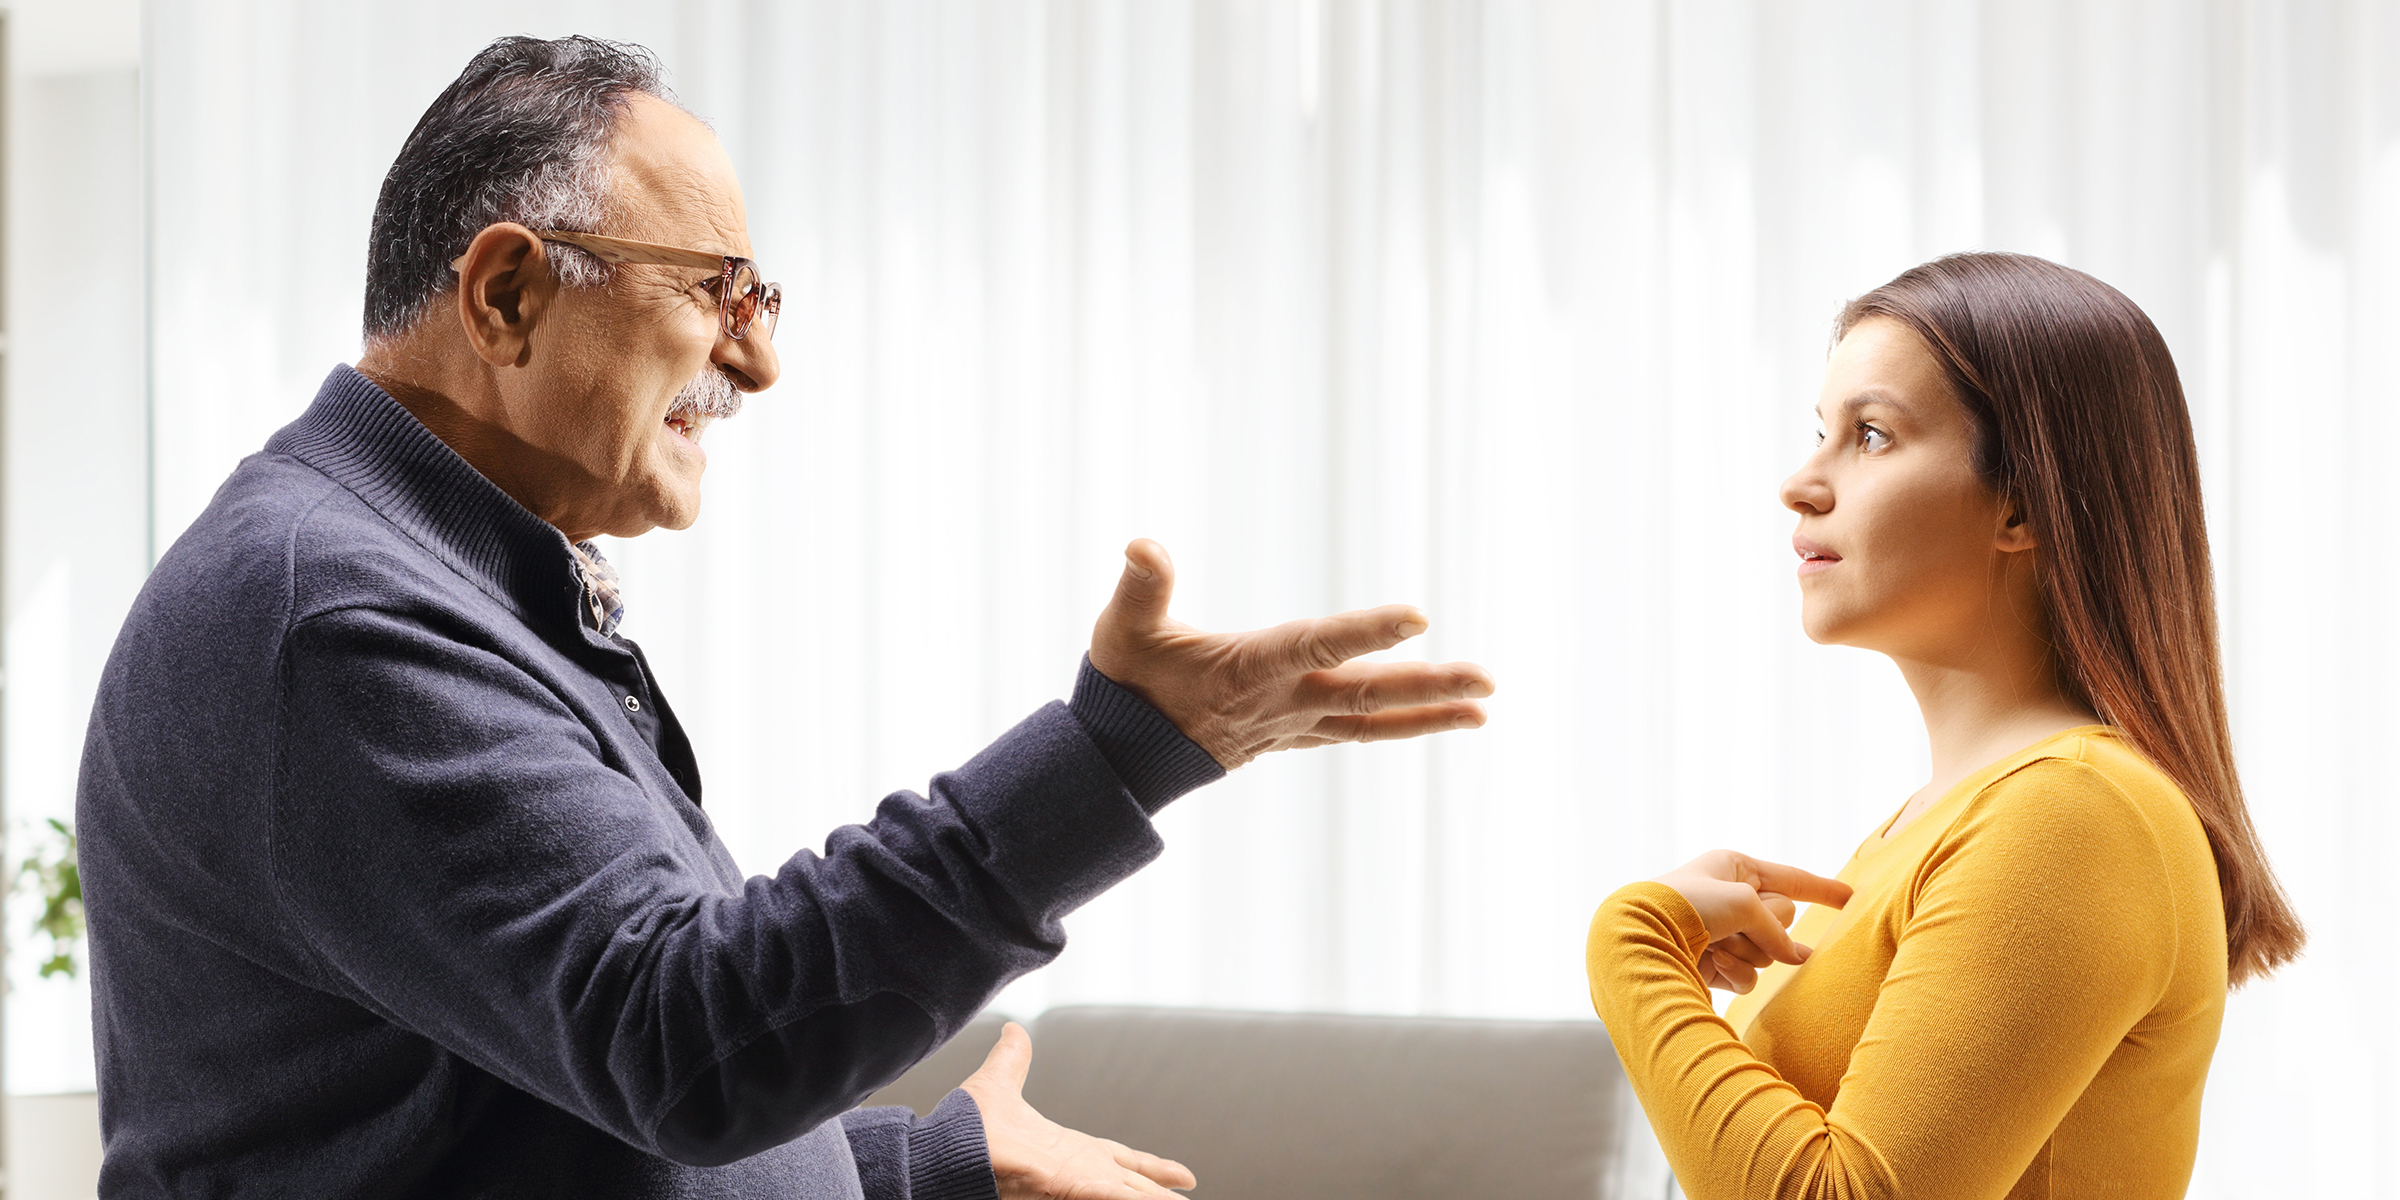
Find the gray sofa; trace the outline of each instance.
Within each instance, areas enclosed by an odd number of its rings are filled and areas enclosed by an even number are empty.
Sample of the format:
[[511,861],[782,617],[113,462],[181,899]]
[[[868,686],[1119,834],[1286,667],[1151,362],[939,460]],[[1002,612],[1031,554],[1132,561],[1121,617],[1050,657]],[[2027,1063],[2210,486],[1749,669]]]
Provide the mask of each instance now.
[[[1279,1014],[1131,1007],[1071,1007],[1050,1010],[1028,1024],[1035,1051],[1025,1095],[1039,1111],[1063,1124],[1183,1161],[1201,1181],[1193,1196],[1221,1200],[1462,1200],[1491,1196],[1517,1200],[1658,1200],[1672,1185],[1601,1025],[1594,1021],[1547,1022]],[[927,1111],[977,1067],[997,1037],[1001,1019],[987,1014],[870,1102]]]
[[[1610,1044],[1597,1021],[1540,1022],[1292,1015],[1153,1008],[1085,1007],[1053,1009],[1029,1024],[1036,1047],[1026,1095],[1039,1110],[1065,1124],[1181,1160],[1194,1169],[1207,1200],[1345,1200],[1661,1200],[1673,1193],[1662,1157],[1627,1089]],[[92,1196],[99,1158],[96,1103],[87,1094],[7,1097],[11,1200],[71,1200]],[[928,1110],[979,1065],[998,1035],[1002,1019],[987,1015],[869,1102]]]

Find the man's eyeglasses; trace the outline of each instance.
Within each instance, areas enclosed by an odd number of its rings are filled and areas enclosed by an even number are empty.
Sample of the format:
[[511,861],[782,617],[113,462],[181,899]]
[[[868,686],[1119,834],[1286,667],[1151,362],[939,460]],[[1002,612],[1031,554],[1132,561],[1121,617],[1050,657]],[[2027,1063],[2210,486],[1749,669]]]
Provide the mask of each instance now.
[[[557,230],[535,230],[535,235],[544,240],[575,246],[611,264],[644,264],[694,267],[718,273],[703,284],[717,302],[723,332],[732,339],[743,340],[755,326],[770,341],[781,308],[780,285],[762,282],[756,263],[749,258],[705,252],[588,233]],[[455,271],[464,260],[463,256],[451,264]]]

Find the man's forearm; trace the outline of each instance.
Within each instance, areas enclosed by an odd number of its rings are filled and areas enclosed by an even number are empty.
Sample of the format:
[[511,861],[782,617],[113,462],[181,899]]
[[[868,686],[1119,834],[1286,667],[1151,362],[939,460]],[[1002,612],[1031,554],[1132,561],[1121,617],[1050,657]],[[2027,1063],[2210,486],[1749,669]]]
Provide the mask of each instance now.
[[[884,800],[873,822],[834,831],[822,858],[805,852],[788,861],[771,887],[750,886],[741,922],[724,933],[737,943],[709,950],[738,957],[770,952],[793,925],[811,929],[821,961],[797,964],[818,1004],[747,1036],[697,1073],[656,1127],[656,1143],[668,1156],[695,1163],[723,1162],[755,1152],[836,1115],[956,1034],[1005,983],[1052,960],[1064,946],[1063,916],[1155,857],[1160,847],[1144,807],[1133,801],[1077,718],[1055,703],[1034,714],[958,770],[935,777],[926,797],[900,792]],[[748,969],[735,982],[746,994],[720,999],[744,1007],[763,1002],[772,973]]]

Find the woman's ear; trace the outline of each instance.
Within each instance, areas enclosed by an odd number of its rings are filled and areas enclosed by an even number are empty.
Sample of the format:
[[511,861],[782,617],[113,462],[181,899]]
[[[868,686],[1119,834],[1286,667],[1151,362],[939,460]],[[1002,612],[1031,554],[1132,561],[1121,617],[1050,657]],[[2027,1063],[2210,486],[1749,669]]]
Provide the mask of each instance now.
[[2004,500],[2001,510],[2001,520],[1995,539],[1995,547],[2005,553],[2016,553],[2036,548],[2039,544],[2032,525],[2025,517],[2021,508],[2015,500]]

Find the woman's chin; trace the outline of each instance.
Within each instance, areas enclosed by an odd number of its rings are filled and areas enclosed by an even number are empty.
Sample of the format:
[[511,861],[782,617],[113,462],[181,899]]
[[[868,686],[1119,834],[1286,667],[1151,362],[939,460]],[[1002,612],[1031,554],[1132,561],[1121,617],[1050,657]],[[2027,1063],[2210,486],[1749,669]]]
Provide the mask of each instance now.
[[1801,621],[1804,634],[1812,641],[1821,645],[1857,645],[1851,635],[1855,630],[1855,622],[1843,619],[1839,614],[1804,607]]

